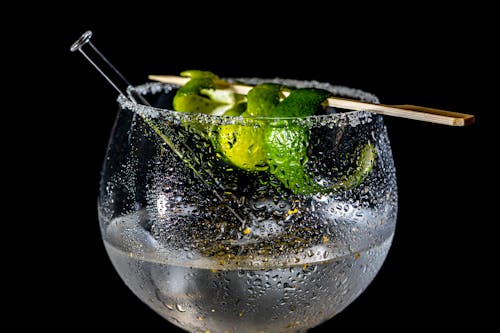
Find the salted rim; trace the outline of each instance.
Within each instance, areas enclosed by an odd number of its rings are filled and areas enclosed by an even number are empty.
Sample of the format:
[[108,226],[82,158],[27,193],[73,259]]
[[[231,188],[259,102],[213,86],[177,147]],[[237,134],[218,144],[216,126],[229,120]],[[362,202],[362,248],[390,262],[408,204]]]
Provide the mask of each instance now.
[[[255,85],[261,83],[278,83],[297,88],[318,88],[328,90],[335,96],[351,98],[366,102],[379,104],[379,100],[376,96],[363,90],[317,81],[307,81],[290,79],[274,78],[223,78],[229,82],[238,82],[251,85]],[[193,114],[186,113],[173,110],[155,107],[133,102],[128,98],[120,94],[117,99],[120,106],[150,118],[158,118],[162,116],[187,117],[192,117]],[[373,113],[365,111],[359,111],[353,110],[340,113],[335,113],[323,115],[314,115],[303,117],[251,117],[255,120],[286,120],[290,119],[311,120],[331,120],[335,119],[342,120],[348,119],[355,122],[362,120],[370,122]],[[179,85],[156,82],[149,82],[133,87],[129,87],[128,90],[141,95],[154,94],[162,92],[169,93],[172,89],[180,87]],[[226,116],[222,115],[209,115],[200,113],[195,116],[213,120],[215,119],[226,120],[229,118],[236,119],[243,117]]]

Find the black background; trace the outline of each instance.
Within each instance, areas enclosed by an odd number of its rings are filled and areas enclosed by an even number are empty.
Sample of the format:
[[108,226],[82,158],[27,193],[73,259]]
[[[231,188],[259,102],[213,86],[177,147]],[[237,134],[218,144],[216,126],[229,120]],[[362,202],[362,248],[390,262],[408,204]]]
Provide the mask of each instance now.
[[[116,93],[79,54],[69,52],[69,47],[87,28],[94,31],[93,43],[134,83],[145,83],[148,74],[176,74],[185,69],[209,70],[226,77],[250,76],[313,79],[354,87],[374,93],[385,104],[413,104],[475,114],[477,123],[465,129],[386,117],[398,175],[399,209],[397,229],[392,249],[382,269],[368,289],[343,312],[310,332],[326,332],[332,329],[391,328],[395,329],[458,328],[467,325],[486,327],[492,318],[486,303],[496,292],[492,270],[496,256],[494,248],[494,206],[496,176],[495,163],[490,160],[497,150],[498,140],[489,126],[498,108],[490,104],[496,94],[487,88],[491,79],[496,80],[491,34],[492,25],[486,8],[446,8],[407,6],[381,16],[370,8],[324,9],[312,3],[307,7],[295,8],[292,15],[263,6],[246,4],[244,8],[228,7],[231,15],[214,14],[210,7],[191,4],[167,10],[136,5],[137,12],[129,16],[95,6],[89,10],[102,16],[76,15],[79,9],[58,8],[63,13],[48,15],[34,25],[37,35],[30,46],[30,52],[19,52],[25,71],[47,79],[36,82],[36,98],[44,106],[32,109],[28,125],[36,135],[18,140],[30,142],[29,158],[34,159],[37,171],[31,187],[36,193],[37,208],[24,213],[36,217],[31,228],[36,259],[25,278],[36,285],[36,290],[24,290],[38,299],[35,303],[38,322],[49,327],[132,331],[133,327],[149,331],[181,332],[138,300],[121,281],[107,257],[100,238],[96,210],[96,199],[100,171],[110,130],[117,110]],[[34,107],[32,99],[24,94],[21,100]],[[472,18],[484,18],[472,24]],[[22,321],[17,325],[31,325]]]

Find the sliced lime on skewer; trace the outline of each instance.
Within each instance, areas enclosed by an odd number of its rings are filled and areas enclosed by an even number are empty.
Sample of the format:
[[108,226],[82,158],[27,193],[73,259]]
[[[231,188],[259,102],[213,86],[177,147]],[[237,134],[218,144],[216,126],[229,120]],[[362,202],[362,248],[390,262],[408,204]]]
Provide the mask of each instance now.
[[174,109],[181,112],[202,113],[213,115],[222,115],[240,102],[244,101],[244,96],[239,95],[229,90],[225,90],[217,89],[215,82],[219,80],[218,76],[210,72],[194,70],[181,72],[181,75],[192,78],[187,83],[180,88],[174,97],[173,104]]
[[253,172],[267,170],[288,189],[295,194],[327,193],[354,188],[362,183],[373,168],[376,156],[374,144],[368,143],[358,149],[354,171],[336,183],[328,186],[319,185],[307,168],[310,130],[303,126],[297,125],[291,118],[314,116],[331,93],[323,89],[307,88],[291,90],[289,96],[284,98],[283,91],[288,88],[275,84],[260,84],[251,89],[246,97],[226,90],[217,90],[215,83],[220,78],[211,72],[197,71],[186,71],[181,75],[192,77],[190,81],[179,90],[174,99],[174,108],[179,111],[229,116],[241,116],[245,118],[264,117],[275,117],[284,119],[274,121],[254,119],[246,124],[231,124],[214,127],[209,130],[205,128],[196,128],[197,132],[203,132],[226,161],[243,170]]

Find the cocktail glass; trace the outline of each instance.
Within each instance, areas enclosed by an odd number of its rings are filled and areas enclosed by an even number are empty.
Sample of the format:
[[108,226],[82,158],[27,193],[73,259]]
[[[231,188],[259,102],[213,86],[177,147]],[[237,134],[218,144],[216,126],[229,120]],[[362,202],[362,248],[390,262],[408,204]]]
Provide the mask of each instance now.
[[[381,116],[366,112],[329,109],[325,114],[299,118],[250,118],[215,116],[172,111],[172,99],[178,86],[168,84],[149,83],[132,88],[133,94],[145,97],[152,106],[135,103],[122,95],[117,99],[120,109],[111,136],[103,168],[98,205],[101,230],[106,249],[117,272],[135,295],[165,319],[189,332],[303,332],[335,316],[359,296],[371,282],[381,267],[390,247],[395,228],[397,208],[396,176],[387,132]],[[218,135],[227,128],[234,130],[248,129],[257,136],[264,130],[275,129],[282,140],[292,140],[306,155],[299,158],[293,154],[274,154],[272,158],[295,159],[303,172],[296,177],[308,177],[307,187],[299,178],[298,184],[288,184],[271,172],[265,164],[249,171],[233,166],[216,148]],[[312,81],[248,79],[237,80],[249,84],[274,81],[293,87],[315,87],[329,90],[337,96],[378,103],[376,96],[359,90]],[[372,149],[369,158],[365,147]]]

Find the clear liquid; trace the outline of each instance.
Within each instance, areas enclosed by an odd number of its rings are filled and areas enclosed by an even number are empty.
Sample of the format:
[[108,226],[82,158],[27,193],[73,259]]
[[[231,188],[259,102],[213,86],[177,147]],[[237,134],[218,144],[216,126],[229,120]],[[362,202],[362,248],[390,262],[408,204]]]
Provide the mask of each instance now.
[[139,226],[137,214],[110,221],[104,232],[105,245],[112,262],[126,284],[139,298],[167,320],[190,332],[292,332],[305,330],[329,319],[341,311],[362,293],[380,269],[391,245],[392,234],[380,243],[355,253],[327,248],[315,248],[311,255],[299,257],[291,265],[289,260],[275,261],[253,268],[249,265],[221,265],[219,260],[208,258],[189,259],[182,251],[167,251]]

